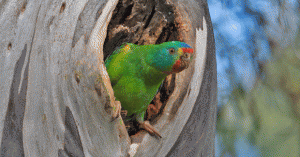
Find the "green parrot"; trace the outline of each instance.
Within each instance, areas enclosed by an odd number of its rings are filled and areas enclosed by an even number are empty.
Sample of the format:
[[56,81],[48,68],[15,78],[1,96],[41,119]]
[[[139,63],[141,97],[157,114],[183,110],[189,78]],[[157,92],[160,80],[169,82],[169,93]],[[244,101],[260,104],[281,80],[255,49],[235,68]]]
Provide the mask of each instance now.
[[161,137],[160,133],[147,121],[144,121],[144,116],[148,106],[157,93],[162,83],[166,76],[173,73],[177,73],[185,69],[189,66],[193,54],[193,50],[187,43],[176,41],[169,41],[161,44],[153,45],[137,45],[130,43],[126,43],[116,50],[106,59],[105,63],[112,85],[116,99],[121,102],[121,106],[127,111],[127,116],[133,115],[133,117],[139,124],[139,126],[147,131],[152,135],[154,134]]

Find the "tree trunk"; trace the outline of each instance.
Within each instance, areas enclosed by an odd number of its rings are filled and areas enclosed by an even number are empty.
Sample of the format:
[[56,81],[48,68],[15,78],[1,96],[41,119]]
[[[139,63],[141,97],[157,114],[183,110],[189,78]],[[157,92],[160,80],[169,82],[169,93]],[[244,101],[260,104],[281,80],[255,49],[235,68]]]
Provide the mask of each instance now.
[[[134,142],[138,146],[134,156],[214,156],[214,144],[216,113],[216,103],[217,79],[213,32],[206,1],[202,0],[155,0],[151,1],[143,0],[102,0],[74,0],[70,1],[52,0],[5,0],[0,2],[0,73],[0,122],[1,156],[113,156],[129,156],[130,146]],[[153,101],[154,105],[160,108],[159,113],[151,118],[151,123],[159,130],[164,138],[158,139],[147,134],[137,143],[135,135],[129,136],[121,117],[111,122],[112,116],[116,115],[119,104],[115,99],[108,75],[104,65],[104,59],[120,45],[125,42],[140,44],[156,44],[173,40],[183,41],[195,48],[195,55],[192,63],[189,68],[179,73],[168,76],[158,94]],[[149,118],[152,113],[148,112]]]

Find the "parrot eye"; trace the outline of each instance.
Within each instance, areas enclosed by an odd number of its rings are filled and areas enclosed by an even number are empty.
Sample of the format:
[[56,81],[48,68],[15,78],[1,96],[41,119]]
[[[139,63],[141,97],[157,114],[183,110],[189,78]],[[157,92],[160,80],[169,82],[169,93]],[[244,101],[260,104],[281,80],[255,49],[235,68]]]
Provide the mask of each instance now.
[[170,48],[169,51],[170,54],[174,54],[175,53],[175,49],[174,48]]

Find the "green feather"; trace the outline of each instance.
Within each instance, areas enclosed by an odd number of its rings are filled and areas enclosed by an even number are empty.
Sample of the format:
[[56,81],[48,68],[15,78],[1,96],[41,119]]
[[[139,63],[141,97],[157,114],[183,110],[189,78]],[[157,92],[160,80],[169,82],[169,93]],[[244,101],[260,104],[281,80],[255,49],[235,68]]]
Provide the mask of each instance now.
[[[157,45],[137,45],[130,43],[126,43],[122,45],[119,49],[115,50],[111,56],[105,61],[105,66],[106,64],[108,74],[109,74],[114,91],[116,99],[120,101],[123,108],[127,110],[129,116],[135,114],[137,119],[143,121],[145,111],[146,111],[149,104],[157,92],[161,85],[161,84],[167,75],[164,71],[170,71],[175,63],[180,57],[180,53],[177,53],[178,48],[191,48],[187,44],[180,42],[176,41],[174,42],[167,42]],[[176,50],[174,54],[170,54],[169,51],[172,48]]]

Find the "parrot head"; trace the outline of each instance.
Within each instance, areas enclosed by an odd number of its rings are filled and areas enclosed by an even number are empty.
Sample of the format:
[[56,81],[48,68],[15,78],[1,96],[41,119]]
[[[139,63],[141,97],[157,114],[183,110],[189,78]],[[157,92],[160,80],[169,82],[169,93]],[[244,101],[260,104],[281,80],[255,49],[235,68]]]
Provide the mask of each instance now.
[[152,64],[152,66],[166,74],[178,73],[187,68],[188,68],[193,56],[193,49],[187,44],[183,42],[175,41],[169,41],[171,42],[166,42],[158,45],[156,51],[153,55]]

